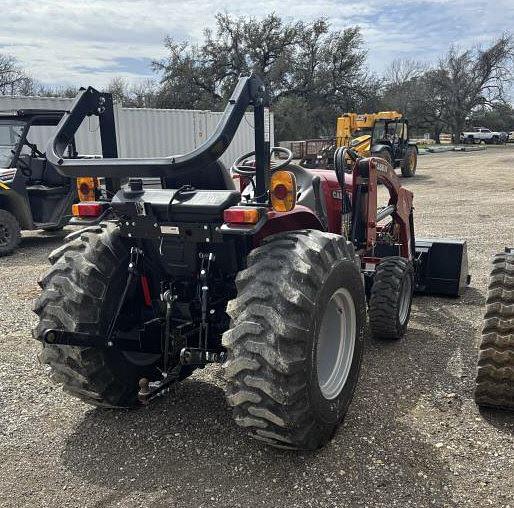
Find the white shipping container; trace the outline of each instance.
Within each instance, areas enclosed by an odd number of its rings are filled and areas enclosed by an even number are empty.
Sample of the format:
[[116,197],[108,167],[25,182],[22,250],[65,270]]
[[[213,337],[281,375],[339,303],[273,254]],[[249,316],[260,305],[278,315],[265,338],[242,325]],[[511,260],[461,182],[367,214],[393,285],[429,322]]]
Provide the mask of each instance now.
[[[151,157],[184,154],[201,145],[214,130],[223,113],[202,110],[159,109],[143,108],[126,108],[114,105],[119,157]],[[61,98],[0,96],[0,112],[13,111],[21,109],[36,109],[69,110],[74,99]],[[228,168],[237,157],[254,149],[253,113],[248,112],[243,119],[230,146],[222,157],[222,160]],[[76,136],[77,148],[80,154],[87,155],[101,154],[98,117],[89,117],[83,123]],[[45,149],[54,127],[37,127],[29,139]],[[273,147],[273,115],[270,115],[271,144]]]

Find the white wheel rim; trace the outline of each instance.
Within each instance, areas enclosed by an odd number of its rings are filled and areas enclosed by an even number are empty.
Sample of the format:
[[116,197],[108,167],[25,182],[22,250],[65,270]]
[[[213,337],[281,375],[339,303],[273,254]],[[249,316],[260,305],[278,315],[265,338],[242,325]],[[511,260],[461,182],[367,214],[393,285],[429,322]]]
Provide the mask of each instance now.
[[322,319],[317,344],[317,375],[319,388],[324,398],[330,400],[335,399],[342,391],[346,383],[353,361],[355,347],[356,325],[356,314],[354,301],[348,290],[340,287],[329,300]]
[[401,290],[400,300],[399,305],[399,321],[402,326],[406,321],[409,313],[410,307],[412,288],[412,284],[411,279],[408,275],[404,280]]

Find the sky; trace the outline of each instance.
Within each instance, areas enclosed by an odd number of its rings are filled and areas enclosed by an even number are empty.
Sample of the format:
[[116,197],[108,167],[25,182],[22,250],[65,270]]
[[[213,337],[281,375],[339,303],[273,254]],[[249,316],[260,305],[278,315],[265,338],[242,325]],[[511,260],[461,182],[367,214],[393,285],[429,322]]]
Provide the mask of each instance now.
[[104,86],[113,76],[121,76],[132,82],[155,76],[150,67],[151,61],[165,57],[163,39],[167,34],[179,40],[200,40],[205,27],[213,26],[215,13],[223,10],[235,15],[262,16],[274,11],[288,21],[299,19],[308,21],[324,15],[336,30],[356,25],[361,27],[368,52],[368,62],[371,69],[381,73],[395,58],[409,58],[427,62],[437,59],[452,43],[465,47],[479,43],[486,44],[505,30],[514,30],[514,0],[367,0],[360,2],[349,0],[239,0],[235,2],[216,0],[165,1],[159,0],[32,0],[0,0],[2,19],[0,34],[0,52],[14,55],[33,77],[47,85]]

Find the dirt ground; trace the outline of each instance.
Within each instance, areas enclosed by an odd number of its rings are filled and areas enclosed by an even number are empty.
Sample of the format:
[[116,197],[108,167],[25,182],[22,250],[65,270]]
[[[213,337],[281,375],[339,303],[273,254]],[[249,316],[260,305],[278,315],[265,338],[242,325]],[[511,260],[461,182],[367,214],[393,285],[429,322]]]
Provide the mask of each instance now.
[[358,390],[345,421],[330,444],[316,453],[293,453],[274,450],[248,439],[233,423],[223,396],[219,368],[206,369],[176,388],[176,392],[145,409],[131,412],[94,409],[68,396],[50,382],[36,359],[40,345],[31,338],[30,329],[36,322],[30,307],[39,290],[36,281],[47,270],[47,254],[61,243],[64,234],[25,234],[20,252],[0,262],[0,506],[155,507],[337,506],[402,507],[409,506],[514,507],[514,415],[478,411],[472,399],[475,365],[490,259],[493,253],[514,242],[514,146],[488,148],[486,152],[437,154],[420,157],[417,177],[403,182],[415,193],[417,235],[464,238],[468,244],[472,284],[462,299],[416,297],[410,327],[404,340],[397,342],[368,342]]

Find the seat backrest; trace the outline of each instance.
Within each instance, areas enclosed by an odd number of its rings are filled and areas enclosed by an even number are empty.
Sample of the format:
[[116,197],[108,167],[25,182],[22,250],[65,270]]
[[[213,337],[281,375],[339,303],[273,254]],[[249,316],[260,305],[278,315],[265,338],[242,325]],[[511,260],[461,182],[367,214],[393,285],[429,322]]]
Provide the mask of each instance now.
[[28,154],[21,154],[19,157],[19,162],[18,167],[23,169],[28,166],[30,172],[30,176],[29,180],[32,182],[38,182],[42,181],[43,177],[45,171],[46,159],[38,158],[33,158]]
[[222,162],[218,160],[207,167],[203,167],[197,171],[191,172],[185,175],[169,177],[164,178],[164,184],[165,188],[177,189],[184,185],[190,185],[198,189],[219,190],[235,190],[235,185],[233,180],[230,175],[229,171]]
[[42,183],[45,185],[54,187],[55,186],[65,186],[69,184],[70,179],[61,175],[54,167],[53,165],[47,162],[46,158],[36,159],[37,160],[43,160],[45,163],[45,167],[43,172]]

